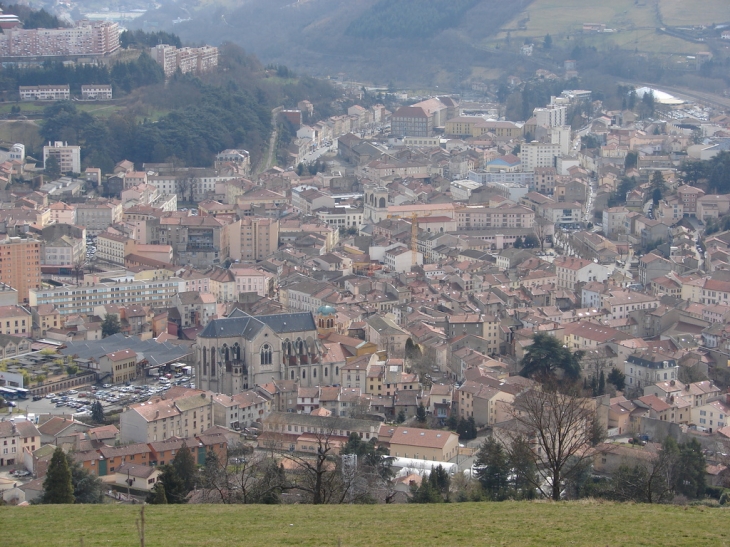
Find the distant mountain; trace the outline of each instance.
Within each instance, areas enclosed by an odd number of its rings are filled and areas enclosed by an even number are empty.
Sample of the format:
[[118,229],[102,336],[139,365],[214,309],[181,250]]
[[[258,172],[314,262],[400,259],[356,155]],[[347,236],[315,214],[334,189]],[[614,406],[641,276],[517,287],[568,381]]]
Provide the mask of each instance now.
[[[479,0],[276,0],[248,0],[234,9],[206,2],[204,9],[186,11],[176,5],[161,8],[136,21],[135,25],[172,30],[186,42],[219,44],[225,41],[235,42],[256,55],[265,63],[284,64],[294,69],[321,76],[343,73],[349,78],[358,78],[384,84],[388,83],[456,86],[461,72],[476,64],[490,65],[490,54],[473,47],[515,17],[531,1]],[[172,25],[172,20],[188,17],[192,20]]]

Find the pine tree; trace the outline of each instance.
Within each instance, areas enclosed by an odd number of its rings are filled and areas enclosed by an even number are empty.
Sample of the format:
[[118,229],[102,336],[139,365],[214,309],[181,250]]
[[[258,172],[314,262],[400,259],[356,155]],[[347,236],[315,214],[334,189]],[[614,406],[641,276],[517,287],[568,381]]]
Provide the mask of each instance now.
[[158,484],[161,484],[166,496],[167,503],[172,504],[182,504],[187,502],[186,496],[190,492],[185,489],[185,483],[178,474],[172,464],[162,466],[162,472],[159,477]]
[[151,504],[169,504],[166,496],[164,484],[159,481],[148,495],[146,499],[146,503]]
[[59,447],[54,450],[43,485],[44,487],[44,493],[42,499],[42,503],[53,504],[73,504],[75,500],[73,493],[73,489],[71,473],[66,456],[62,449]]
[[178,451],[173,460],[172,465],[178,476],[182,481],[184,486],[185,494],[186,495],[196,487],[197,477],[197,467],[193,455],[187,446],[184,441],[181,449]]
[[605,377],[604,372],[605,371],[601,370],[599,378],[598,389],[598,395],[604,395],[605,393],[606,380]]
[[104,423],[105,418],[103,408],[101,402],[97,400],[92,404],[91,409],[91,416],[92,420],[96,423]]
[[501,444],[492,438],[484,440],[475,459],[475,466],[477,469],[477,477],[490,500],[497,501],[501,501],[507,498],[509,483],[509,473],[510,469],[508,456]]
[[425,423],[427,418],[426,414],[426,410],[422,402],[420,402],[416,412],[416,417],[417,421],[421,423]]
[[111,315],[107,314],[104,318],[102,325],[102,338],[113,335],[121,331],[121,327],[119,319],[116,315]]

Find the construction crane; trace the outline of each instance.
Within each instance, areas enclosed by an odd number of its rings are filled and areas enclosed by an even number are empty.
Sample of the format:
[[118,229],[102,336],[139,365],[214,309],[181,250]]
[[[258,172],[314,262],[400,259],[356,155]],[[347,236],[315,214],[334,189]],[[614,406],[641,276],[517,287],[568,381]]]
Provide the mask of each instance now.
[[[412,266],[415,266],[417,263],[417,247],[418,225],[418,215],[414,212],[411,216],[411,240],[412,262]],[[430,213],[425,213],[424,216],[430,216]]]

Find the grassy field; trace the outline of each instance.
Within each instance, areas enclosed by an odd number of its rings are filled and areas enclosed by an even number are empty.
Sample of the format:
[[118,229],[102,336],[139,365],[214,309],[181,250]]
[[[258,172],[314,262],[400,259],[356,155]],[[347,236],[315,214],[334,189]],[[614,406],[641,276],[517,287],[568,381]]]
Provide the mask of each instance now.
[[[664,546],[730,546],[730,509],[720,509],[585,502],[563,503],[521,503],[509,502],[435,505],[319,506],[292,505],[286,506],[146,506],[146,546],[196,546],[227,547],[239,545],[337,547],[417,546],[422,547],[498,545]],[[43,506],[0,508],[5,541],[14,547],[97,546],[138,546],[135,522],[139,515],[139,506],[100,506]]]
[[[689,54],[707,50],[706,46],[665,35],[658,35],[654,29],[666,25],[691,24],[710,24],[714,22],[730,21],[730,2],[726,0],[703,0],[699,10],[697,4],[688,0],[659,0],[659,13],[655,1],[614,0],[610,2],[578,0],[534,0],[519,16],[508,24],[496,37],[497,41],[504,40],[509,29],[511,38],[516,39],[527,37],[541,40],[548,32],[553,37],[554,43],[564,46],[577,39],[600,48],[615,46],[651,53],[684,53]],[[604,24],[616,33],[583,35],[581,26],[587,22]],[[524,29],[520,30],[521,21]]]
[[11,143],[21,143],[25,145],[27,150],[36,149],[42,145],[42,140],[38,132],[39,126],[35,123],[31,121],[0,121],[0,141]]
[[706,25],[724,23],[730,22],[730,3],[726,0],[702,0],[699,4],[690,0],[660,0],[660,10],[664,23],[671,26],[686,25],[695,25],[704,24]]

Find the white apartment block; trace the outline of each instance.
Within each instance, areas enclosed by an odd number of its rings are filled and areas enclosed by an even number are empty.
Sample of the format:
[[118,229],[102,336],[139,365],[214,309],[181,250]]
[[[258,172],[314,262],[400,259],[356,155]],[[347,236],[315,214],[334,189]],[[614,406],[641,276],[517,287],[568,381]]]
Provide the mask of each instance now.
[[318,218],[329,225],[346,228],[353,227],[359,228],[363,223],[363,209],[344,207],[335,207],[333,208],[322,208],[314,211]]
[[47,162],[50,157],[55,157],[60,167],[61,173],[81,173],[80,150],[80,146],[69,145],[65,142],[60,141],[56,141],[43,147],[43,153],[44,169],[47,168]]
[[82,100],[108,100],[112,99],[112,86],[104,84],[93,84],[89,85],[81,85]]
[[172,278],[114,283],[106,282],[83,286],[67,286],[50,289],[31,289],[29,297],[29,303],[31,307],[47,304],[54,306],[62,316],[74,314],[93,314],[95,307],[108,304],[116,304],[123,305],[136,304],[157,307],[171,307],[172,299],[177,292],[181,281],[177,276]]
[[197,74],[208,71],[217,66],[218,62],[218,48],[211,46],[205,46],[198,48],[191,48],[187,47],[178,49],[174,46],[164,44],[160,44],[150,49],[150,55],[157,63],[161,65],[166,77],[172,76],[178,68],[184,73],[192,72]]
[[70,100],[70,89],[69,85],[40,85],[38,86],[20,86],[19,89],[20,101],[49,101]]
[[18,27],[4,30],[0,37],[0,57],[38,57],[81,56],[101,56],[109,54],[120,48],[118,23],[103,21],[96,21],[80,20],[74,27],[53,29],[40,28],[36,29],[25,29]]
[[556,127],[565,126],[567,123],[567,106],[563,105],[549,105],[544,108],[535,108],[533,114],[536,120],[536,125],[544,127]]
[[545,143],[534,141],[529,143],[524,143],[521,147],[520,158],[523,171],[529,172],[534,170],[539,167],[554,167],[555,163],[555,158],[561,154],[561,149],[560,144]]
[[608,277],[610,272],[607,267],[589,260],[583,259],[576,257],[559,257],[554,262],[559,288],[574,290],[576,283],[581,282],[585,283],[590,282],[604,282]]

